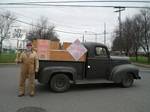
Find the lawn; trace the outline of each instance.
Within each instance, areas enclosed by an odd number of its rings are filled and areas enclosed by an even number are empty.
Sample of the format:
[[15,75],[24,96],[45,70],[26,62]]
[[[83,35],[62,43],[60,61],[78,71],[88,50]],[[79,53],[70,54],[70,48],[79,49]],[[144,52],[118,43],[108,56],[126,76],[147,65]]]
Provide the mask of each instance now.
[[148,61],[147,57],[142,56],[138,56],[138,61],[136,61],[136,57],[130,57],[130,60],[133,62],[135,62],[144,64],[150,64],[150,63],[148,63]]
[[0,63],[14,63],[15,62],[16,54],[14,53],[3,53],[1,54],[0,55]]

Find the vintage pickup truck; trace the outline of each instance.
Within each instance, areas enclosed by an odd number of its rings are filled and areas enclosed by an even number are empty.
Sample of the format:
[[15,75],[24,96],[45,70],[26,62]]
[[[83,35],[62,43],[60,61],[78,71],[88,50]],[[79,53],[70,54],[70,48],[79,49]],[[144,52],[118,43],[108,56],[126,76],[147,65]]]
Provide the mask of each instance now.
[[82,43],[87,50],[86,56],[86,60],[85,62],[75,61],[67,61],[43,60],[39,60],[39,71],[37,74],[37,78],[39,82],[44,84],[48,84],[53,91],[56,92],[63,92],[69,89],[70,85],[73,84],[79,84],[100,83],[116,83],[122,85],[122,87],[129,87],[133,85],[134,79],[140,79],[139,72],[138,68],[131,64],[128,58],[126,57],[114,57],[110,56],[108,49],[105,45],[98,43],[90,42],[86,42],[88,43]]

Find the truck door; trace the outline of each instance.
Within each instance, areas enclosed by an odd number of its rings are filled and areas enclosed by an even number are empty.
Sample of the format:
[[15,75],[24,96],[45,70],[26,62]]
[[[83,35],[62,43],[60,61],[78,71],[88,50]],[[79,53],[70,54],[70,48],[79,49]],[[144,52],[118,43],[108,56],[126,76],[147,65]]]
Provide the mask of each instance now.
[[105,47],[97,46],[94,48],[95,52],[94,50],[94,54],[93,56],[88,58],[87,66],[86,70],[87,68],[86,77],[88,79],[92,79],[96,78],[94,79],[103,78],[107,78],[108,76],[109,70],[110,60],[108,51]]

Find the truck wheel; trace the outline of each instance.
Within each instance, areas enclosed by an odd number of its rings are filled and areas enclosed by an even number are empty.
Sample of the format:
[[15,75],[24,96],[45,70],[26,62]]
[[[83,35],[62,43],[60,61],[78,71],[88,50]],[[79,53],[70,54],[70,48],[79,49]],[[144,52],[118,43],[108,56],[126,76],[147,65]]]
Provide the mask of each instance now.
[[69,89],[70,86],[69,79],[70,81],[69,77],[64,74],[57,74],[53,76],[50,82],[50,88],[55,92],[63,92]]
[[123,79],[121,84],[122,84],[123,87],[127,88],[132,86],[134,81],[133,75],[131,74],[127,74]]

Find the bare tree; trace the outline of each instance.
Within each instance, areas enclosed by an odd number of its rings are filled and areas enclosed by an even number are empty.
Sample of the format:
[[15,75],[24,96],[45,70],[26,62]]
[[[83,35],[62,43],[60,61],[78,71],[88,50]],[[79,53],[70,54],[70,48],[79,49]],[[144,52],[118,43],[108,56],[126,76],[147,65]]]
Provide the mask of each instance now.
[[143,48],[143,49],[145,53],[148,58],[148,62],[150,63],[150,9],[142,9],[139,14],[137,14],[133,17],[132,18],[128,18],[123,22],[122,23],[122,33],[121,31],[122,36],[120,39],[118,36],[118,32],[115,31],[116,35],[113,42],[113,48],[118,48],[116,49],[121,50],[123,49],[127,54],[131,51],[133,51],[136,56],[136,59],[139,59],[137,58],[138,54],[138,51],[140,47]]
[[4,40],[9,38],[10,36],[11,25],[13,25],[16,21],[15,22],[16,18],[13,14],[12,14],[9,12],[4,12],[6,13],[1,13],[0,16],[0,55],[2,51],[3,42]]
[[121,32],[122,36],[120,38],[119,34],[120,32],[118,28],[115,32],[115,37],[113,43],[113,47],[112,45],[113,50],[118,50],[116,51],[120,50],[118,51],[123,52],[123,51],[127,54],[125,55],[129,55],[129,51],[130,51],[132,44],[132,40],[131,42],[132,38],[131,36],[132,32],[132,20],[129,18],[125,18],[127,19],[123,22],[122,23],[122,31]]
[[150,64],[150,9],[143,9],[145,10],[141,10],[141,19],[140,17],[141,21],[141,25],[142,27],[141,34],[141,46],[145,52],[147,57],[148,57],[148,61]]
[[113,40],[112,47],[112,51],[118,51],[122,52],[123,50],[123,44],[119,43],[122,42],[123,42],[120,37],[119,34],[119,29],[115,29],[113,37],[114,39]]
[[36,25],[34,25],[28,33],[27,38],[27,39],[33,41],[31,40],[38,39],[46,39],[55,41],[59,41],[58,37],[57,36],[57,35],[54,30],[56,28],[52,25],[49,25],[48,19],[44,17],[41,17],[39,21],[38,21]]
[[127,56],[128,55],[129,55],[131,49],[132,43],[132,28],[133,24],[132,26],[132,20],[130,18],[126,18],[126,19],[122,24],[122,30],[123,28],[122,33],[122,37],[124,50]]
[[131,36],[132,34],[132,47],[131,47],[133,52],[136,57],[136,62],[138,59],[138,51],[141,46],[141,33],[142,29],[141,22],[141,16],[138,14],[134,16],[132,22],[132,28],[131,32],[132,30]]

